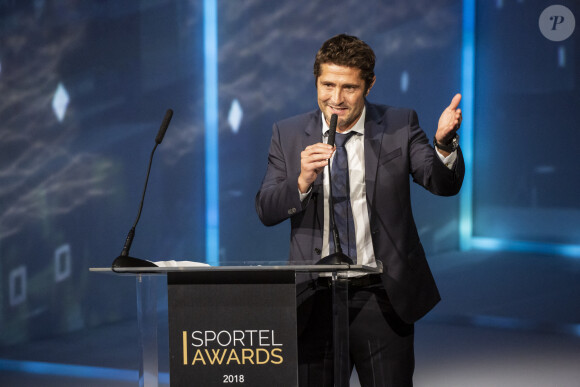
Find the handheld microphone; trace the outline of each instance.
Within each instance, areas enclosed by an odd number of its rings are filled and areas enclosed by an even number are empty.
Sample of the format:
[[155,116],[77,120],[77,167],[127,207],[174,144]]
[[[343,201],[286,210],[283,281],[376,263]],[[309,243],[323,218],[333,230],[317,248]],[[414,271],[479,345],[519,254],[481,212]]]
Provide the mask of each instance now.
[[151,153],[144,186],[138,212],[136,219],[126,238],[121,254],[113,261],[112,266],[113,271],[118,268],[131,267],[156,267],[157,265],[150,261],[138,258],[130,257],[129,253],[135,234],[135,230],[140,218],[142,211],[153,159],[154,154],[157,147],[162,142],[172,117],[173,113],[172,109],[168,109],[155,139],[155,145]]
[[[353,260],[343,253],[340,240],[338,229],[335,222],[334,211],[334,203],[332,191],[332,181],[330,161],[328,165],[329,181],[329,195],[328,199],[329,205],[329,230],[332,235],[334,244],[334,253],[331,253],[327,256],[320,259],[316,264],[321,265],[348,264],[353,264]],[[337,115],[333,114],[330,119],[328,140],[327,143],[332,146],[334,146],[336,133],[337,121]]]
[[329,126],[328,145],[334,146],[336,133],[337,121],[338,118],[336,114],[332,114],[331,117]]

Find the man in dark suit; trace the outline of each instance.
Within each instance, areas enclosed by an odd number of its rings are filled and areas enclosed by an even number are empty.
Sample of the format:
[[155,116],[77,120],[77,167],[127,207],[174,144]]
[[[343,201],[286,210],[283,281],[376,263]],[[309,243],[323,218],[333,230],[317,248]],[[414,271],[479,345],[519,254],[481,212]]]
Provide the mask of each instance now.
[[[331,160],[338,157],[338,148],[325,144],[332,114],[338,115],[337,138],[346,134],[343,157],[348,161],[345,174],[347,190],[346,200],[348,212],[334,216],[344,217],[348,236],[340,234],[341,245],[355,263],[376,266],[378,261],[382,262],[383,274],[351,278],[349,288],[350,356],[363,386],[411,386],[414,367],[413,324],[430,310],[441,299],[424,253],[412,215],[409,177],[434,194],[447,196],[458,194],[463,179],[464,166],[456,132],[461,125],[460,94],[456,95],[441,115],[432,147],[413,110],[369,103],[366,99],[375,82],[374,68],[375,56],[371,48],[357,37],[339,34],[325,42],[317,54],[314,66],[319,108],[315,111],[280,121],[274,125],[266,174],[256,198],[256,208],[261,221],[269,227],[290,218],[291,224],[290,260],[294,263],[312,264],[331,253],[333,244],[329,229],[327,200],[329,193],[328,169],[332,167],[332,187],[337,174]],[[329,356],[328,323],[323,316],[329,305],[324,279],[313,280],[312,292],[300,301],[310,312],[298,318],[307,325],[299,334],[299,372],[301,385],[323,386],[331,383],[332,375],[327,367]]]

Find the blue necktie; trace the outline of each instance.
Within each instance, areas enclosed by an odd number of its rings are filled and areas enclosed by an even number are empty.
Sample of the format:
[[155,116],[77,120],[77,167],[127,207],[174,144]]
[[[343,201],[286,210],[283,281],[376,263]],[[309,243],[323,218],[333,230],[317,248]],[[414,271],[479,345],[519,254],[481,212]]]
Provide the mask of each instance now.
[[[345,145],[348,141],[356,132],[352,131],[347,134],[336,133],[335,141],[336,149],[331,169],[332,189],[332,194],[334,202],[335,220],[339,235],[343,253],[347,255],[356,263],[356,238],[352,211],[350,199],[350,192],[348,158]],[[329,249],[329,253],[334,253],[334,240],[330,231]]]

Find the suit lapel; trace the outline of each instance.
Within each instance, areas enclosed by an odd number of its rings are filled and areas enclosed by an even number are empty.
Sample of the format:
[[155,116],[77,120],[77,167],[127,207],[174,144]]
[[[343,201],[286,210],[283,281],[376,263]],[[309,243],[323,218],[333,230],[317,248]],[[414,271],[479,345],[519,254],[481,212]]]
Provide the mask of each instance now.
[[304,131],[304,135],[302,139],[303,149],[310,145],[312,145],[322,141],[322,125],[320,115],[320,111],[318,110],[312,114]]
[[365,177],[367,200],[369,208],[373,207],[373,203],[375,192],[375,185],[378,168],[378,162],[382,146],[381,146],[384,133],[384,129],[381,125],[382,119],[376,110],[368,103],[366,103],[365,136],[364,144],[365,148]]

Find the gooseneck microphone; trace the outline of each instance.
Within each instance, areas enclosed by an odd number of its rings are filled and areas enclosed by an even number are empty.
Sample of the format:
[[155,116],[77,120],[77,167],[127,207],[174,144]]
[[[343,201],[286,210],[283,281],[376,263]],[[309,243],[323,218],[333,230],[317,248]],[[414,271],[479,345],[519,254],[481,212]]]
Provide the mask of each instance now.
[[[332,189],[332,176],[331,174],[330,159],[328,164],[329,184],[329,195],[328,199],[329,207],[329,230],[332,235],[334,244],[334,252],[325,257],[321,258],[316,264],[321,265],[348,264],[353,264],[353,260],[343,253],[340,240],[338,229],[335,222],[334,209],[334,203]],[[338,118],[336,114],[332,114],[330,119],[328,140],[327,143],[332,146],[334,146],[336,134],[337,120]]]
[[116,268],[131,267],[157,267],[154,263],[150,261],[138,258],[130,257],[129,253],[135,234],[136,227],[139,221],[142,211],[153,159],[154,154],[158,145],[162,142],[170,122],[173,114],[173,110],[168,109],[155,139],[155,145],[152,150],[149,161],[145,182],[139,207],[137,216],[132,227],[127,236],[121,254],[113,261],[112,268],[114,272]]
[[160,145],[162,141],[168,128],[170,122],[173,115],[173,111],[172,109],[168,109],[163,120],[159,130],[155,139],[156,145]]

